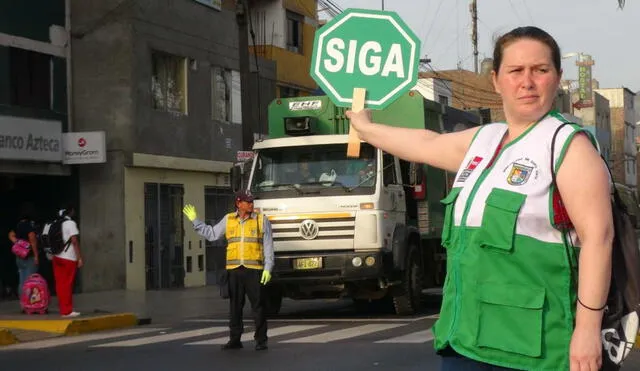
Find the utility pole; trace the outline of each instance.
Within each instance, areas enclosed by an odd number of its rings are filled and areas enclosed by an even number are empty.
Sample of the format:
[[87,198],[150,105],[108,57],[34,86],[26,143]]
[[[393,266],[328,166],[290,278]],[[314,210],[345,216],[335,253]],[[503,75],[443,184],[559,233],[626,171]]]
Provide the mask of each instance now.
[[475,73],[478,73],[478,51],[477,28],[477,0],[472,0],[470,6],[470,10],[472,18],[472,37],[471,35],[472,40],[474,59],[474,69]]
[[382,0],[382,11],[384,11],[384,0]]
[[242,126],[242,150],[251,150],[254,143],[254,125],[252,111],[253,106],[250,80],[251,80],[249,47],[248,34],[248,24],[249,10],[247,0],[239,0],[236,5],[236,18],[238,29],[239,66],[240,70],[241,86],[241,104]]

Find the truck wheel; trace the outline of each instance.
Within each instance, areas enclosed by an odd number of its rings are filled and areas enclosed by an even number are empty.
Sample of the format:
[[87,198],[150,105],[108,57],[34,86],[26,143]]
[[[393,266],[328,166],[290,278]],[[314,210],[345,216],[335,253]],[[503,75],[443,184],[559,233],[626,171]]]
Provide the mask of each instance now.
[[415,313],[419,310],[421,303],[423,273],[420,267],[419,260],[416,252],[413,250],[407,263],[406,269],[403,273],[402,278],[402,282],[398,286],[394,286],[392,292],[394,308],[397,315],[410,315]]
[[280,312],[282,304],[283,295],[281,290],[277,289],[272,289],[270,290],[266,290],[266,297],[264,303],[265,307],[265,311],[268,316],[276,315]]

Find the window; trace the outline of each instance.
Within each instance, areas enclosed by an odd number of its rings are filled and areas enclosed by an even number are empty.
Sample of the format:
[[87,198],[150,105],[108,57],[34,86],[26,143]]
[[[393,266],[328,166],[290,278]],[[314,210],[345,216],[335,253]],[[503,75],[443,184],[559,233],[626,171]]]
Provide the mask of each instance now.
[[152,88],[153,108],[163,111],[186,114],[187,112],[187,102],[186,104],[187,95],[186,58],[180,57],[158,52],[152,53]]
[[395,170],[395,161],[393,155],[384,152],[383,159],[383,181],[385,186],[396,183]]
[[15,48],[9,48],[10,78],[10,102],[12,105],[35,108],[50,109],[52,102],[52,76],[53,64],[50,56],[48,55],[27,50]]
[[449,105],[449,100],[447,96],[440,95],[438,96],[439,100],[439,103],[444,105],[447,106]]
[[297,89],[290,87],[284,86],[280,86],[280,98],[298,97],[300,92],[299,89]]
[[271,148],[259,150],[250,190],[259,197],[272,198],[297,197],[301,195],[305,197],[319,197],[345,195],[371,194],[375,191],[377,171],[376,149],[369,144],[361,143],[360,157],[356,158],[346,157],[346,144],[324,144]]
[[302,15],[289,11],[288,10],[286,14],[287,20],[287,31],[286,35],[287,39],[287,50],[298,53],[303,53],[302,44],[302,37],[303,29],[302,27],[304,18]]
[[242,122],[241,107],[241,84],[239,72],[219,67],[212,67],[212,101],[211,105],[212,109],[212,119],[215,120],[240,124]]

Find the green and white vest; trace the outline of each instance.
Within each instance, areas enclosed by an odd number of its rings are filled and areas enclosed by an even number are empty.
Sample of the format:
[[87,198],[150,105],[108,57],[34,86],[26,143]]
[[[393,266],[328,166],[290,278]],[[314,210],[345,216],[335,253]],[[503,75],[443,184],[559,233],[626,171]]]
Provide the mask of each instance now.
[[[445,222],[442,238],[447,252],[447,274],[440,317],[434,326],[435,347],[438,351],[449,345],[457,352],[471,359],[510,368],[528,370],[569,370],[569,347],[575,319],[575,289],[571,282],[569,259],[575,259],[576,250],[569,258],[563,243],[562,234],[552,226],[553,214],[552,198],[551,143],[554,132],[565,120],[559,113],[551,112],[519,137],[507,144],[496,154],[499,145],[507,131],[507,125],[501,123],[486,125],[478,131],[457,174],[452,190],[442,202],[446,205]],[[574,125],[565,125],[557,136],[554,157],[557,169],[573,136],[582,129]],[[572,232],[574,246],[580,245]]]

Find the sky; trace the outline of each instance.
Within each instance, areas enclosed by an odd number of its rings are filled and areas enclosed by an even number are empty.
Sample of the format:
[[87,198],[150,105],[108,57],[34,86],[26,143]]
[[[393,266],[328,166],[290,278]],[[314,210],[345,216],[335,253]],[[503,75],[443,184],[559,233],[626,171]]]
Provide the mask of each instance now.
[[[594,78],[598,80],[601,88],[613,88],[626,87],[635,92],[640,91],[640,1],[627,0],[624,9],[618,9],[617,0],[478,0],[478,59],[490,58],[493,52],[493,42],[494,38],[518,26],[533,25],[544,29],[556,39],[563,55],[572,52],[580,52],[591,55],[595,62],[592,72]],[[459,65],[463,68],[473,71],[473,52],[471,40],[471,15],[469,11],[470,0],[384,0],[384,10],[394,11],[408,24],[422,43],[421,57],[427,55],[436,70],[456,69]],[[352,8],[381,9],[383,0],[331,0],[343,9]],[[577,80],[577,69],[575,57],[562,60],[563,78]],[[320,18],[327,18],[326,14],[320,13]]]

